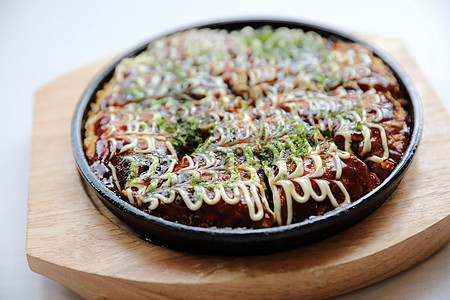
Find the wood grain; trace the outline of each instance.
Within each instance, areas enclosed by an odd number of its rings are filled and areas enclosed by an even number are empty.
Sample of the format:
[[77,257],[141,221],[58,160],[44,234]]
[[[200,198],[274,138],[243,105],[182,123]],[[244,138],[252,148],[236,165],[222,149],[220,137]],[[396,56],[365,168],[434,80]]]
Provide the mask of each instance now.
[[64,284],[85,298],[94,299],[103,298],[202,299],[244,297],[250,299],[296,299],[322,298],[341,294],[374,283],[397,273],[424,259],[448,243],[450,236],[450,200],[450,173],[445,162],[450,161],[450,152],[446,150],[450,145],[450,123],[448,114],[407,52],[402,43],[395,39],[371,36],[371,40],[396,58],[413,80],[422,99],[425,119],[423,137],[413,162],[402,182],[386,203],[366,219],[349,229],[322,242],[290,251],[269,255],[249,257],[220,257],[188,254],[155,246],[140,239],[115,220],[100,213],[83,190],[71,149],[70,136],[71,117],[80,96],[87,84],[111,59],[101,60],[58,78],[37,91],[35,100],[30,169],[27,233],[27,257],[31,270]]

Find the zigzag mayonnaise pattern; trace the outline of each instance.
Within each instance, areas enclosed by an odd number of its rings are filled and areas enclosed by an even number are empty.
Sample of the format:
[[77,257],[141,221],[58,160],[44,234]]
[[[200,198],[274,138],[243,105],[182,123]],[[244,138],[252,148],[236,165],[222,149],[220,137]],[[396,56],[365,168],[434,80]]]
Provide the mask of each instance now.
[[114,77],[98,94],[85,125],[86,131],[85,143],[86,153],[96,174],[112,189],[132,204],[151,213],[166,205],[187,207],[193,214],[200,213],[204,206],[214,206],[222,202],[229,206],[245,206],[253,223],[270,217],[278,226],[299,221],[299,206],[317,202],[315,215],[349,203],[375,187],[379,182],[374,172],[385,178],[404,152],[408,132],[406,112],[402,109],[397,82],[387,67],[364,46],[330,41],[315,33],[285,28],[272,29],[267,27],[259,29],[248,28],[237,31],[193,29],[153,41],[147,50],[133,58],[125,58],[116,68]]

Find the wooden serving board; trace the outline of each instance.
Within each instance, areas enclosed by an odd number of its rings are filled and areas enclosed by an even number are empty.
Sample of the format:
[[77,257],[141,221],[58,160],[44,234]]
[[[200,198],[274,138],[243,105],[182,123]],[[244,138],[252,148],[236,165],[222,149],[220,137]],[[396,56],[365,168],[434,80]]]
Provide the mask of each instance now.
[[425,119],[422,141],[412,164],[402,182],[386,203],[366,219],[340,234],[316,244],[285,252],[261,256],[239,257],[223,257],[189,254],[159,247],[142,240],[121,225],[119,221],[102,214],[84,192],[71,150],[70,135],[71,118],[80,96],[91,79],[108,63],[110,59],[103,59],[59,78],[40,89],[35,96],[35,111],[32,137],[26,253],[29,265],[32,270],[59,282],[86,298],[212,299],[217,298],[281,299],[330,297],[372,284],[395,274],[421,261],[448,243],[450,236],[450,173],[445,162],[450,161],[450,122],[448,114],[399,40],[377,37],[369,38],[396,58],[412,78],[422,99]]

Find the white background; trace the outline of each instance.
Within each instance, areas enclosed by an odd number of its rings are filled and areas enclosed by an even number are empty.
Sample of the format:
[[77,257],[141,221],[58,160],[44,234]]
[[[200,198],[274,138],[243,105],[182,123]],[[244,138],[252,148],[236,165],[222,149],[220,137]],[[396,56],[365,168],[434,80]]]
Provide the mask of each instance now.
[[[58,283],[30,271],[26,262],[25,249],[28,174],[33,102],[33,92],[40,86],[65,73],[104,56],[128,49],[158,34],[190,24],[228,18],[249,17],[272,17],[296,19],[329,25],[355,32],[370,33],[398,38],[403,41],[448,110],[450,109],[450,1],[284,1],[280,0],[264,1],[167,1],[53,1],[49,0],[33,1],[0,0],[0,131],[0,189],[1,193],[0,222],[0,299],[78,299],[78,296]],[[422,263],[385,281],[340,297],[340,299],[378,299],[382,298],[443,299],[450,294],[450,245]]]

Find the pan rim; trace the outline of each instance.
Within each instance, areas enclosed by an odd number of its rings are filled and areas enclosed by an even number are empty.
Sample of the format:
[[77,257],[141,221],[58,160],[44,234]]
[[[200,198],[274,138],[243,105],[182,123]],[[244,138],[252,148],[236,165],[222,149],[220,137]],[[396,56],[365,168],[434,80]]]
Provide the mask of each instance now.
[[[318,228],[338,225],[342,216],[351,213],[360,206],[378,197],[384,198],[382,200],[378,199],[376,206],[369,214],[386,201],[390,194],[385,195],[386,191],[395,189],[409,166],[420,142],[423,126],[423,114],[420,98],[410,78],[400,65],[390,56],[372,44],[358,37],[343,31],[321,25],[295,20],[264,18],[248,18],[211,22],[188,26],[150,39],[141,45],[132,49],[102,70],[90,83],[82,95],[73,116],[71,136],[72,148],[78,169],[83,179],[95,192],[111,211],[111,205],[122,211],[137,222],[143,223],[142,227],[153,226],[154,230],[173,231],[177,232],[177,236],[186,235],[187,241],[192,234],[192,241],[203,240],[211,240],[226,244],[228,239],[233,245],[239,242],[247,244],[254,242],[268,242],[298,236],[300,230],[302,235],[315,232]],[[337,208],[321,216],[310,218],[298,223],[262,229],[220,228],[208,228],[196,227],[165,220],[148,214],[122,200],[110,190],[106,188],[91,170],[84,153],[83,144],[84,122],[88,111],[96,93],[111,77],[116,65],[124,58],[134,56],[145,49],[149,42],[162,37],[184,30],[195,28],[222,28],[228,26],[233,26],[239,28],[244,25],[259,27],[258,24],[264,24],[276,27],[286,26],[293,28],[300,28],[306,31],[310,29],[326,37],[334,36],[341,39],[362,44],[369,47],[377,57],[381,58],[392,71],[399,82],[408,101],[411,124],[411,131],[408,146],[401,160],[392,173],[375,189],[352,203]],[[278,239],[273,237],[279,235]]]

